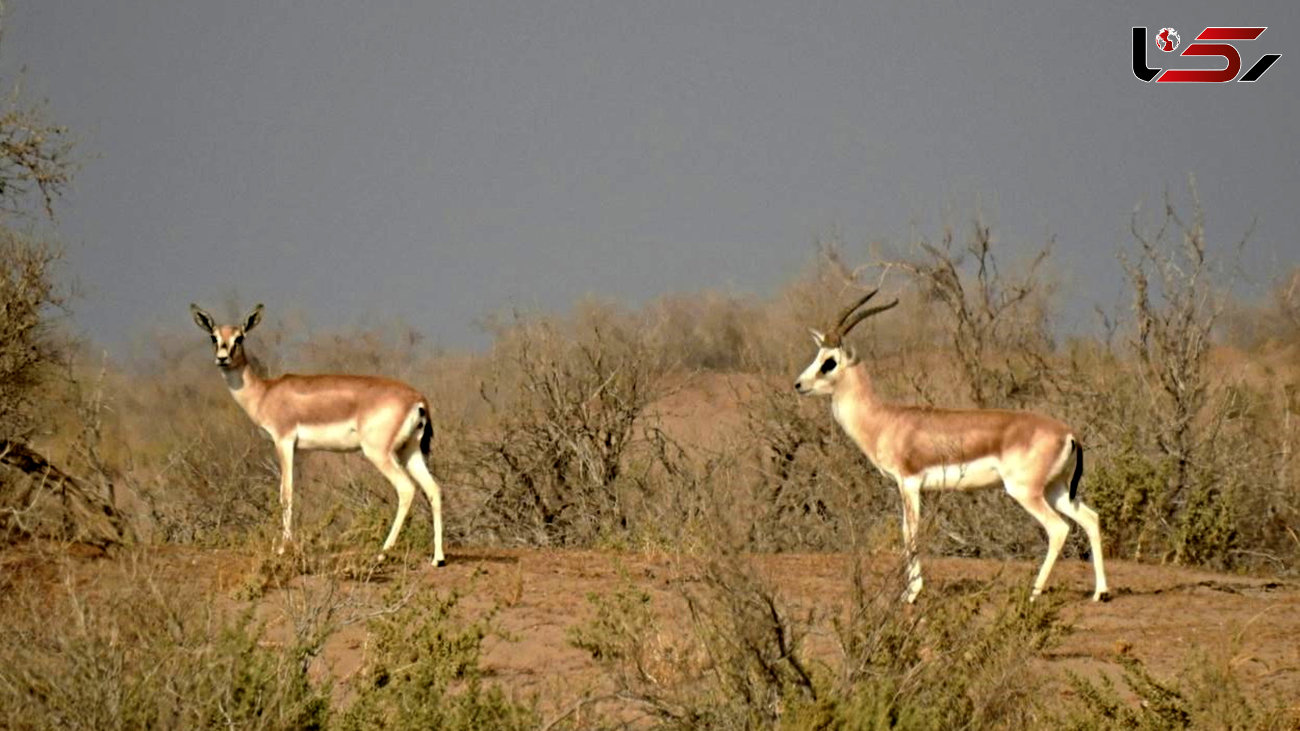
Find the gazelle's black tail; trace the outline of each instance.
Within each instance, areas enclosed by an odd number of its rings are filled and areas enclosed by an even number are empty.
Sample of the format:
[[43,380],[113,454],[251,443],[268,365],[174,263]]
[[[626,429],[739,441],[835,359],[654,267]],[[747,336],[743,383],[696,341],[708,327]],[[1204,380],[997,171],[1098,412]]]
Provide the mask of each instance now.
[[1077,440],[1073,440],[1076,461],[1069,487],[1069,498],[1072,503],[1076,498],[1078,484],[1081,478],[1083,471],[1083,447]]
[[422,454],[427,458],[430,453],[433,430],[430,416],[425,408],[422,404],[419,408],[420,416],[423,423],[420,441],[420,446]]

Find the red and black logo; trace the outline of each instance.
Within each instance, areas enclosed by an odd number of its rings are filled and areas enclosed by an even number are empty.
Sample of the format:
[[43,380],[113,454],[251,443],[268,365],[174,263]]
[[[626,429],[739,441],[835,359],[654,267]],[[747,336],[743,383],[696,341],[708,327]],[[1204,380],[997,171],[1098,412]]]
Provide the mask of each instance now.
[[[1234,44],[1207,41],[1252,41],[1257,39],[1268,27],[1206,27],[1178,56],[1205,56],[1223,58],[1227,65],[1220,69],[1172,69],[1151,68],[1147,66],[1147,27],[1132,27],[1132,69],[1135,76],[1142,81],[1173,82],[1220,83],[1236,80],[1242,82],[1255,82],[1280,58],[1281,54],[1271,53],[1262,55],[1241,77],[1237,78],[1242,66],[1241,56]],[[1174,28],[1161,28],[1155,37],[1155,45],[1162,52],[1174,52],[1182,40]]]

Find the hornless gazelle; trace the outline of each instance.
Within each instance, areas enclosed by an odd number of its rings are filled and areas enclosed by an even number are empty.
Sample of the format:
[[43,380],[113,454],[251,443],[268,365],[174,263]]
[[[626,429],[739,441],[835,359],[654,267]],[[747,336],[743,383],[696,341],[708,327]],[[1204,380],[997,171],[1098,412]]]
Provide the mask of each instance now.
[[280,551],[292,540],[293,471],[295,450],[360,451],[395,488],[398,498],[397,512],[379,558],[395,544],[407,516],[418,483],[432,506],[434,529],[434,565],[444,566],[440,489],[426,465],[432,434],[431,415],[427,399],[413,388],[401,382],[378,377],[346,375],[286,375],[270,379],[261,378],[244,348],[245,335],[261,321],[263,306],[259,303],[239,325],[218,325],[209,314],[192,303],[191,309],[196,325],[209,334],[215,349],[215,360],[236,403],[273,439],[281,468],[280,495],[283,513],[283,542]]
[[965,489],[1003,485],[1008,493],[1045,528],[1049,550],[1033,585],[1033,598],[1041,593],[1070,530],[1062,514],[1082,526],[1088,535],[1095,576],[1094,600],[1109,600],[1098,515],[1076,497],[1083,464],[1082,449],[1067,424],[1032,412],[1004,410],[952,410],[890,404],[878,399],[866,370],[851,348],[843,345],[843,337],[861,320],[894,307],[899,301],[859,310],[875,293],[875,289],[844,309],[826,334],[812,331],[819,352],[794,385],[799,394],[831,395],[833,417],[876,467],[898,483],[903,503],[903,538],[908,560],[907,602],[914,602],[923,585],[916,546],[922,489]]

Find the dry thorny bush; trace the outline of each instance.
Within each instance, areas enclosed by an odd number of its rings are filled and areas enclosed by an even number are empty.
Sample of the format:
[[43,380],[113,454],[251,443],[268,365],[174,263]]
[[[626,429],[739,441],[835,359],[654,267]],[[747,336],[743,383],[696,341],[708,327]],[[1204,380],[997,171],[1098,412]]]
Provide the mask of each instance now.
[[73,142],[67,127],[51,123],[43,107],[24,105],[20,87],[15,86],[12,92],[6,95],[0,115],[0,212],[9,215],[29,213],[34,202],[51,219],[54,215],[53,203],[66,191],[76,167],[73,152]]
[[[663,622],[664,607],[653,607],[651,596],[629,584],[607,595],[592,595],[595,618],[571,632],[572,643],[606,666],[612,687],[592,693],[581,703],[603,709],[607,718],[644,718],[635,725],[669,728],[1017,728],[1043,718],[1042,681],[1027,666],[1064,631],[1053,604],[1003,596],[989,584],[954,587],[944,599],[904,609],[902,563],[883,573],[871,573],[865,560],[856,561],[845,597],[825,597],[814,606],[796,606],[742,557],[726,553],[685,571],[675,592],[689,619],[684,623]],[[582,721],[596,724],[600,715]]]
[[52,327],[52,311],[63,306],[63,295],[58,286],[54,270],[59,256],[49,245],[0,226],[0,439],[28,440],[36,430],[47,425],[43,423],[42,390],[58,373],[64,353]]
[[1051,251],[1051,243],[1031,254],[1022,274],[1009,272],[996,256],[992,229],[977,212],[973,218],[968,239],[959,247],[953,227],[944,228],[938,246],[922,238],[915,242],[916,256],[883,262],[882,267],[902,270],[919,292],[921,299],[938,317],[950,353],[958,366],[970,403],[977,407],[1022,407],[1042,399],[1049,366],[1050,338],[1047,322],[1049,300],[1055,288],[1039,272]]
[[70,156],[72,145],[67,129],[49,121],[43,108],[26,104],[17,84],[5,97],[0,115],[0,464],[0,530],[5,536],[44,536],[114,542],[121,538],[118,524],[106,525],[103,518],[117,519],[110,496],[100,495],[103,486],[64,472],[29,442],[33,437],[44,436],[55,423],[52,406],[72,348],[57,326],[67,291],[55,272],[60,255],[38,224],[54,218],[54,202],[65,190],[76,164]]
[[636,508],[658,467],[659,457],[670,452],[665,437],[646,416],[646,410],[662,392],[662,371],[636,323],[614,318],[596,309],[566,325],[550,321],[516,322],[500,329],[491,358],[491,376],[479,389],[494,418],[490,430],[472,444],[473,454],[466,477],[481,495],[475,527],[502,541],[547,545],[582,545],[632,528]]
[[[121,541],[125,527],[116,508],[113,484],[96,447],[102,389],[92,385],[92,395],[85,394],[87,382],[77,378],[72,366],[72,347],[56,327],[65,298],[55,271],[60,257],[49,244],[0,226],[0,543],[14,538],[43,537],[82,541],[101,546]],[[47,439],[59,423],[58,406],[60,400],[70,403],[79,427],[70,441],[75,459],[63,464],[53,461],[31,442],[35,439]]]
[[1137,374],[1146,403],[1158,420],[1154,435],[1163,482],[1147,502],[1144,528],[1134,552],[1138,556],[1153,548],[1178,562],[1202,563],[1227,555],[1236,542],[1233,511],[1242,507],[1238,493],[1250,466],[1237,463],[1234,454],[1223,449],[1239,446],[1227,432],[1236,414],[1233,389],[1214,388],[1208,362],[1213,334],[1223,308],[1221,261],[1215,261],[1207,243],[1202,208],[1192,185],[1192,218],[1185,221],[1167,195],[1163,213],[1155,232],[1147,231],[1134,213],[1132,231],[1138,248],[1132,257],[1124,257],[1125,271],[1134,291],[1135,332],[1130,346],[1138,362]]

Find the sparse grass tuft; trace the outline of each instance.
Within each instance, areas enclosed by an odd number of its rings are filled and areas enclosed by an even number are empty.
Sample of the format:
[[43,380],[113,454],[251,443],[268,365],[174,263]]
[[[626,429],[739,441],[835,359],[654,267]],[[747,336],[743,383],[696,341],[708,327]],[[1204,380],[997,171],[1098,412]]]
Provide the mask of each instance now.
[[1068,675],[1069,683],[1077,695],[1070,713],[1060,725],[1080,731],[1123,728],[1156,731],[1171,729],[1230,729],[1234,730],[1294,729],[1300,722],[1300,713],[1275,702],[1263,701],[1246,692],[1228,657],[1212,657],[1203,650],[1189,657],[1185,665],[1187,669],[1179,679],[1165,680],[1155,677],[1138,658],[1125,654],[1116,656],[1122,687],[1108,676],[1091,681],[1072,673]]

